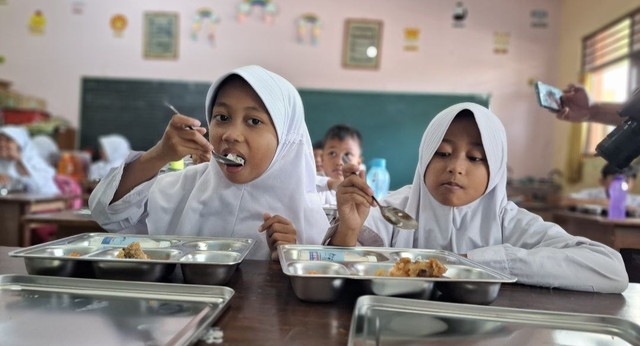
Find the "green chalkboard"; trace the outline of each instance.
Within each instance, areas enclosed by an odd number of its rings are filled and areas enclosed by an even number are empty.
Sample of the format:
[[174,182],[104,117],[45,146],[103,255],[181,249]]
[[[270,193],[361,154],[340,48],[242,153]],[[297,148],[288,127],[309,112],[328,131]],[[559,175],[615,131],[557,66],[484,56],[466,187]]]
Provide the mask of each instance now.
[[[391,178],[391,189],[396,189],[404,185],[411,183],[417,162],[418,147],[423,133],[431,119],[442,109],[459,102],[474,102],[487,106],[490,98],[485,95],[461,94],[440,94],[299,89],[305,109],[306,121],[312,140],[321,139],[328,128],[335,124],[344,123],[357,127],[363,136],[363,153],[366,165],[372,158],[381,157],[386,159]],[[167,101],[174,105],[180,112],[197,118],[204,123],[204,102],[210,83],[196,82],[85,77],[82,82],[80,125],[80,148],[97,148],[97,136],[119,132],[129,139],[134,150],[148,150],[160,139],[173,113],[163,103]]]
[[322,139],[326,130],[336,124],[348,124],[358,129],[363,137],[363,153],[365,165],[373,158],[385,158],[391,179],[391,190],[399,188],[412,182],[418,160],[418,148],[424,131],[429,123],[437,113],[451,105],[462,102],[474,102],[488,107],[489,96],[473,94],[439,94],[349,91],[337,90],[318,90],[300,89],[300,93],[305,107],[306,121],[312,140]]

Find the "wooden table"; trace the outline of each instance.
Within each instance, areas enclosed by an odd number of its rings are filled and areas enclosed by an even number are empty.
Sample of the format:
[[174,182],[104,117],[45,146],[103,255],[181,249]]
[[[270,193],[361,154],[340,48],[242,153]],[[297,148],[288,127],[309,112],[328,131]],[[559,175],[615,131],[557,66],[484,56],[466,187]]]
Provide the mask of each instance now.
[[[309,303],[301,301],[295,296],[287,276],[283,274],[279,263],[268,261],[246,260],[238,267],[228,285],[236,291],[228,309],[215,324],[221,328],[224,334],[224,345],[346,345],[347,341],[353,307],[358,296],[357,291],[346,292],[338,301],[331,303]],[[567,291],[512,284],[502,285],[498,298],[492,305],[496,306],[568,312],[613,315],[628,319],[640,325],[640,284],[631,284],[623,294],[605,294]],[[17,248],[0,247],[0,274],[26,274],[23,258],[10,258],[6,253]],[[207,345],[201,341],[199,345]]]
[[67,209],[69,200],[79,196],[53,195],[47,195],[27,193],[15,193],[2,196],[0,196],[0,245],[9,246],[17,246],[30,243],[30,234],[26,232],[27,239],[24,239],[25,235],[22,226],[22,218],[26,215],[34,213],[49,211],[57,211]]
[[[50,213],[29,214],[23,217],[24,228],[25,232],[41,224],[53,224],[57,226],[57,238],[59,239],[82,233],[95,232],[106,232],[97,222],[92,219],[91,215],[87,209],[82,209],[80,210],[66,210]],[[31,244],[23,243],[22,246],[28,246]],[[23,235],[23,239],[27,238]]]
[[624,248],[635,248],[640,249],[640,218],[630,218],[619,220],[611,220],[606,217],[570,211],[554,211],[552,221],[564,228],[567,232],[573,235],[586,237],[592,240],[600,242],[617,250]]

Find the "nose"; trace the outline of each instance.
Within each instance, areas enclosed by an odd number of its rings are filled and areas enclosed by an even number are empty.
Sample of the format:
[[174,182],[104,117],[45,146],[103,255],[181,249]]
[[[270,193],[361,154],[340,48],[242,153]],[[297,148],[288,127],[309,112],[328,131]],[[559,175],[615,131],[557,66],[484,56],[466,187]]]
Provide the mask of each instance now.
[[453,159],[449,161],[448,171],[450,174],[461,175],[463,174],[465,167],[466,163],[463,159],[457,158],[458,159]]
[[244,138],[242,131],[242,125],[240,124],[233,124],[231,125],[226,127],[222,135],[222,140],[226,142],[241,142],[245,139]]

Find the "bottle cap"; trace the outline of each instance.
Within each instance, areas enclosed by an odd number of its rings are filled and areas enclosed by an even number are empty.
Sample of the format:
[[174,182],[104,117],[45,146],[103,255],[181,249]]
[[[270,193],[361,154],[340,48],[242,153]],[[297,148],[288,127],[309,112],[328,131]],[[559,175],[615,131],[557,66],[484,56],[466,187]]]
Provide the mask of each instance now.
[[184,160],[182,159],[179,160],[170,162],[170,169],[175,170],[180,170],[184,169]]
[[370,163],[371,168],[376,167],[386,167],[386,159],[382,158],[375,158],[371,160]]

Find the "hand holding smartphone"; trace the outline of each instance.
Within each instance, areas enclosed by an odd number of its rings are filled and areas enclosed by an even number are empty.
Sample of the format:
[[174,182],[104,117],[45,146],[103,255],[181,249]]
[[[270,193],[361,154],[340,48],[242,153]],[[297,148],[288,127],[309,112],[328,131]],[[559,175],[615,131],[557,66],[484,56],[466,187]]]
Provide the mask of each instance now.
[[538,102],[541,107],[548,109],[554,112],[560,112],[563,108],[562,101],[561,97],[563,93],[561,89],[548,85],[539,81],[535,82],[535,89],[537,96]]

